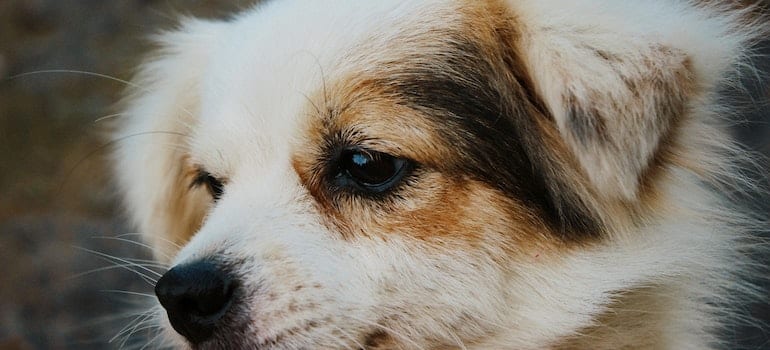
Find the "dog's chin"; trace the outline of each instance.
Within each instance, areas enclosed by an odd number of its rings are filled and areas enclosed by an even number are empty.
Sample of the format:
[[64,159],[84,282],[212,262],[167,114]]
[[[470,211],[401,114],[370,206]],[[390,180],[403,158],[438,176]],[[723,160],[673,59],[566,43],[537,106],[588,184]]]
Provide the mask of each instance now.
[[[299,321],[296,327],[291,327],[278,330],[266,330],[262,332],[252,328],[252,323],[247,321],[241,324],[231,325],[219,327],[211,338],[197,344],[193,344],[179,334],[169,324],[164,329],[165,343],[175,349],[204,350],[238,349],[259,350],[306,349],[312,348],[369,350],[386,349],[391,349],[397,346],[396,339],[381,329],[371,329],[354,333],[340,328],[328,334],[312,334],[318,324],[313,321]],[[260,336],[260,333],[271,334]]]
[[[175,330],[168,320],[165,314],[161,315],[163,326],[163,330],[160,336],[164,337],[164,343],[174,349],[200,350],[229,349],[280,349],[284,348],[280,342],[282,337],[277,336],[273,339],[260,342],[256,341],[254,335],[249,332],[250,324],[250,320],[244,320],[239,323],[225,324],[218,326],[211,337],[199,343],[193,343]],[[283,334],[289,332],[280,332],[277,334]]]

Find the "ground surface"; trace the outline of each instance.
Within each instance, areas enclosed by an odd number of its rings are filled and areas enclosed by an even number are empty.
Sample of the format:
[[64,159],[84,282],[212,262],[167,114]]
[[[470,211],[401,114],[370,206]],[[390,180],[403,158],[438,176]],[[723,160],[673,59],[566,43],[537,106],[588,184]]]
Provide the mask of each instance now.
[[[126,78],[146,47],[145,35],[169,26],[176,14],[194,14],[209,17],[221,17],[253,1],[201,0],[119,0],[101,1],[79,0],[0,0],[0,350],[23,349],[104,349],[121,347],[121,338],[108,342],[130,319],[119,315],[147,298],[113,291],[151,292],[151,286],[135,274],[116,269],[82,273],[112,265],[87,249],[116,256],[149,259],[148,251],[125,241],[105,238],[130,233],[120,216],[105,171],[104,123],[96,121],[113,113],[111,106],[119,97],[123,83],[82,73],[47,72],[33,73],[43,70],[78,70]],[[747,119],[755,121],[739,127],[738,131],[746,143],[767,153],[770,142],[767,113],[765,108],[756,110]],[[735,343],[754,349],[770,348],[769,337],[756,327],[735,330]],[[746,306],[756,315],[770,315],[767,302]],[[755,92],[765,90],[757,85]]]

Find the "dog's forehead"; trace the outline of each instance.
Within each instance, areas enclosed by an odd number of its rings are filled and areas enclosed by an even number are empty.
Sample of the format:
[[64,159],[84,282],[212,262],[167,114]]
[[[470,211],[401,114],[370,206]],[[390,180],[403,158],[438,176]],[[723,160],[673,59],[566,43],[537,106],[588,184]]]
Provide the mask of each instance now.
[[[276,7],[269,3],[233,20],[218,39],[203,75],[199,123],[194,138],[192,147],[200,156],[221,164],[210,165],[227,171],[240,164],[256,161],[265,161],[265,157],[285,157],[293,140],[302,136],[298,124],[308,117],[307,108],[315,104],[313,96],[323,96],[328,84],[353,71],[361,72],[387,61],[396,62],[412,47],[423,45],[421,39],[433,39],[460,25],[462,17],[455,1],[434,0],[423,2],[397,1],[348,1],[343,4],[314,1],[293,1]],[[225,149],[228,153],[226,157],[221,156]]]

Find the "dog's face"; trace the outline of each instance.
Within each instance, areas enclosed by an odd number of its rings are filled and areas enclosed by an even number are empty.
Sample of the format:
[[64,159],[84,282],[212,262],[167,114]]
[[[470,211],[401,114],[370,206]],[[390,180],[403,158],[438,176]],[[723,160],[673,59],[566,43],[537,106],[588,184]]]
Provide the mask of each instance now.
[[645,37],[630,38],[577,20],[555,28],[545,12],[566,20],[568,11],[591,11],[585,4],[561,13],[543,4],[437,0],[418,3],[374,1],[332,5],[318,1],[273,1],[228,22],[188,22],[180,31],[164,35],[165,55],[146,66],[128,112],[136,117],[124,125],[127,134],[150,133],[127,141],[119,152],[118,172],[130,207],[148,239],[174,267],[155,287],[165,309],[157,314],[173,343],[198,348],[290,349],[313,348],[530,348],[550,345],[588,326],[609,306],[612,292],[630,289],[664,262],[656,260],[628,270],[626,262],[641,263],[631,255],[638,224],[668,209],[658,186],[668,167],[686,153],[677,141],[692,99],[715,80],[703,68],[720,62],[694,61],[684,49]]

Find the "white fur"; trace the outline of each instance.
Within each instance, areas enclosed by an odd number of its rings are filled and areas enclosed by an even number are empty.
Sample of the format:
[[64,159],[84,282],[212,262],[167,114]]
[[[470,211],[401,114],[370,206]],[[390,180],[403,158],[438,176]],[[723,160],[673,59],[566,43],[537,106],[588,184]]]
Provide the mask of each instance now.
[[[535,85],[564,129],[562,92],[573,87],[579,96],[582,84],[598,90],[613,90],[618,81],[601,77],[612,73],[581,58],[583,47],[590,46],[638,60],[645,59],[645,50],[657,46],[670,47],[691,60],[697,88],[688,110],[694,117],[684,124],[682,157],[702,165],[703,175],[673,164],[666,167],[660,208],[644,226],[613,223],[612,240],[533,259],[529,264],[501,264],[478,250],[441,251],[405,237],[339,239],[339,234],[322,224],[322,216],[291,166],[291,158],[299,143],[308,96],[353,65],[366,65],[355,57],[361,46],[383,49],[395,32],[428,30],[454,21],[456,1],[314,1],[274,0],[221,23],[186,19],[178,30],[160,36],[162,55],[143,66],[118,136],[126,136],[115,157],[118,179],[130,213],[146,239],[176,264],[216,253],[244,262],[238,271],[249,277],[246,286],[265,286],[282,297],[270,302],[258,296],[253,299],[250,333],[258,343],[311,319],[324,323],[307,334],[287,337],[269,349],[355,348],[358,335],[397,310],[410,310],[409,315],[381,326],[406,348],[432,348],[436,343],[471,349],[546,349],[597,323],[597,318],[627,291],[649,286],[661,305],[650,305],[649,312],[662,314],[659,338],[649,347],[661,349],[710,349],[718,344],[711,334],[718,321],[706,301],[723,297],[723,285],[735,283],[733,260],[741,258],[737,248],[744,233],[734,206],[712,190],[711,179],[733,174],[728,161],[730,142],[720,128],[715,90],[735,77],[756,32],[737,18],[741,14],[687,1],[541,0],[508,1],[524,29],[523,51],[530,62]],[[208,213],[201,228],[179,252],[165,241],[171,226],[166,210],[180,154],[190,154],[192,163],[205,164],[209,173],[229,179],[224,195],[216,205],[199,204]],[[600,191],[620,193],[624,199],[636,197],[638,178],[654,151],[659,136],[653,136],[628,161],[601,150],[577,155]],[[171,345],[187,346],[167,325],[163,313],[158,315]],[[320,305],[314,309],[290,314],[278,314],[291,303]],[[324,288],[293,291],[294,286],[316,284]],[[574,85],[565,84],[565,71],[574,74]],[[385,284],[397,292],[385,295],[380,289]]]

